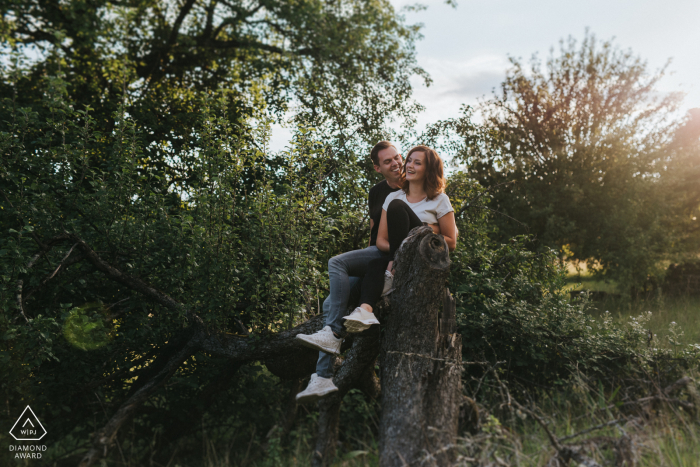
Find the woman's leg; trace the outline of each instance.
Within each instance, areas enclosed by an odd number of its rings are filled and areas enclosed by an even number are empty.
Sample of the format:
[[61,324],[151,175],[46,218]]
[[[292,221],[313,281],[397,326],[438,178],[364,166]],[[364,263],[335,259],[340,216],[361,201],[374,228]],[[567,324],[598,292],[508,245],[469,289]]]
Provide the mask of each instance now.
[[355,311],[347,318],[346,327],[351,332],[359,332],[370,326],[366,324],[358,324],[354,321],[372,321],[376,322],[376,318],[371,314],[382,294],[385,282],[385,272],[395,253],[412,228],[424,225],[405,202],[398,200],[392,200],[387,209],[387,223],[391,254],[384,257],[375,259],[369,262],[362,284],[360,306],[365,312],[369,312],[370,316],[362,316],[362,312]]
[[423,223],[408,205],[403,200],[392,200],[387,208],[387,224],[390,247],[390,257],[392,261],[396,252],[405,238],[407,237],[410,230],[416,227],[423,225]]
[[361,290],[360,302],[360,306],[371,312],[374,308],[381,297],[384,285],[385,270],[391,259],[388,255],[384,257],[375,259],[368,264],[367,271],[363,279]]

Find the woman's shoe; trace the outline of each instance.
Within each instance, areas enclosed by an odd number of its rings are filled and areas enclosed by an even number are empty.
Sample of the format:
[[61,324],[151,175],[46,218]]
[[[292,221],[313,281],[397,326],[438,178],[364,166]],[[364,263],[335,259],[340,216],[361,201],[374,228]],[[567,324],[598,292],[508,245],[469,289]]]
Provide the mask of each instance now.
[[350,315],[343,317],[345,321],[345,328],[352,333],[359,333],[369,328],[373,324],[380,324],[373,313],[366,310],[358,306]]
[[393,275],[390,271],[386,270],[385,271],[385,278],[384,287],[383,291],[381,295],[382,297],[387,295],[393,291],[394,290],[393,285],[394,276]]

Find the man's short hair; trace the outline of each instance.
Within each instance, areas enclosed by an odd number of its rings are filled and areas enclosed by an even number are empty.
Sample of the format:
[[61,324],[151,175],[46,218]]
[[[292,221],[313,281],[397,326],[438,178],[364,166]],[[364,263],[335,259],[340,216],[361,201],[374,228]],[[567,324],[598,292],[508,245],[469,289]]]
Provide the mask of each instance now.
[[394,144],[388,141],[379,141],[372,149],[370,155],[374,165],[379,167],[379,163],[378,154],[379,152],[390,147],[392,147],[398,151],[398,150]]

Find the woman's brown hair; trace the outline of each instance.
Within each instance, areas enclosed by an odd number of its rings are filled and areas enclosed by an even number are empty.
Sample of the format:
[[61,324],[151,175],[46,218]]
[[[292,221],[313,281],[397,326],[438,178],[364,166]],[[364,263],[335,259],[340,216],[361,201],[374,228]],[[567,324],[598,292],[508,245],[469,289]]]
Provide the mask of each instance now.
[[425,155],[424,163],[426,167],[424,182],[424,189],[429,200],[431,200],[444,191],[446,183],[444,176],[443,162],[436,151],[424,145],[419,145],[414,147],[407,153],[403,169],[403,179],[401,187],[406,194],[409,194],[409,181],[405,179],[405,172],[408,161],[412,154],[416,152],[423,152]]

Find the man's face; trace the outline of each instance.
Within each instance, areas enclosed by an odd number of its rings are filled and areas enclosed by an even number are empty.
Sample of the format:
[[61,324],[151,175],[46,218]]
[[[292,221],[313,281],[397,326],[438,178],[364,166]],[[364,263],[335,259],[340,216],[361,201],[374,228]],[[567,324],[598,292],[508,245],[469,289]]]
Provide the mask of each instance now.
[[393,184],[397,184],[400,180],[403,161],[402,157],[394,147],[389,147],[378,152],[378,159],[379,165],[374,165],[374,169],[378,172],[382,174],[387,181]]

